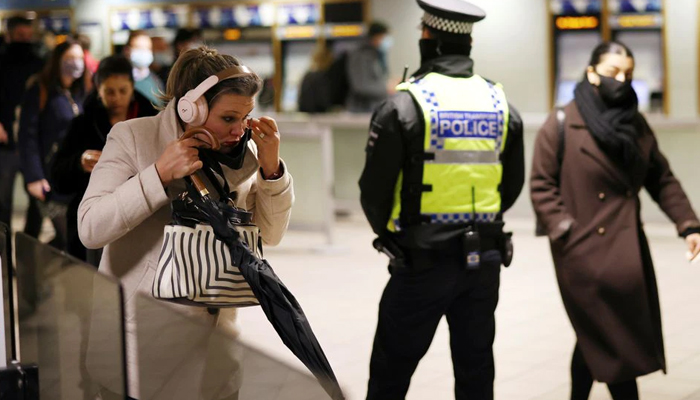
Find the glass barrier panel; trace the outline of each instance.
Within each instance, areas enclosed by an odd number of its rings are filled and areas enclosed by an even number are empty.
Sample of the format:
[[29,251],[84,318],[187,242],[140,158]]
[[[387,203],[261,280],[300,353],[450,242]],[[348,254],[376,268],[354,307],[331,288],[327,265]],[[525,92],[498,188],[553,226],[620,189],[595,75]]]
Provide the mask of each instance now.
[[[138,391],[134,391],[129,395],[140,400],[177,400],[194,399],[217,400],[326,400],[330,399],[319,382],[307,372],[295,369],[237,340],[233,318],[235,310],[224,310],[216,317],[207,313],[206,309],[174,305],[142,295],[137,293],[134,304],[136,317],[136,331],[138,374],[132,378],[138,381]],[[135,382],[130,381],[130,389],[136,388]]]
[[118,282],[97,272],[95,268],[21,233],[15,235],[17,292],[19,320],[19,358],[22,363],[35,363],[39,366],[40,396],[42,400],[80,400],[107,399],[99,394],[109,387],[111,392],[125,393],[126,377],[124,357],[124,324],[121,287]]
[[0,299],[2,299],[2,304],[0,310],[0,326],[2,326],[0,333],[0,367],[5,367],[11,363],[16,356],[15,351],[15,347],[14,328],[15,324],[14,317],[12,282],[11,241],[10,240],[11,236],[8,225],[0,223],[0,274],[2,281],[0,288]]

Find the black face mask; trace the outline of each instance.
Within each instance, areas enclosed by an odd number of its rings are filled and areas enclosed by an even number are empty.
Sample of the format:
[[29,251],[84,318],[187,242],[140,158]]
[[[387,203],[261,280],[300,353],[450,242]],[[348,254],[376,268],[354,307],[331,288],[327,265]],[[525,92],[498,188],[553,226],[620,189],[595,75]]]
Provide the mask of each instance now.
[[420,39],[419,44],[421,56],[423,61],[430,60],[439,57],[440,53],[438,49],[439,45],[438,41],[434,39]]
[[232,169],[237,170],[243,166],[247,148],[247,143],[250,139],[251,135],[251,130],[246,128],[245,132],[237,146],[228,154],[221,153],[213,150],[204,148],[199,150],[200,152],[204,152],[207,156],[216,161],[227,166]]
[[634,103],[635,93],[630,80],[626,80],[625,82],[621,82],[613,78],[600,75],[598,75],[600,79],[600,84],[598,87],[599,94],[606,104],[611,107],[623,107]]
[[424,62],[438,57],[442,55],[464,55],[469,56],[471,52],[471,44],[470,40],[464,39],[460,41],[452,42],[436,39],[420,39],[419,44],[422,60]]

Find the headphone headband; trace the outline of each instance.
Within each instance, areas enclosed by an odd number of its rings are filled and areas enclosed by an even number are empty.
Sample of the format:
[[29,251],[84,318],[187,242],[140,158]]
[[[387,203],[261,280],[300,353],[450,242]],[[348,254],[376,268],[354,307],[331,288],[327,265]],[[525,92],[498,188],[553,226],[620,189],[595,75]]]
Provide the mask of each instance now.
[[210,76],[203,81],[195,88],[189,91],[177,101],[177,113],[183,122],[197,126],[202,126],[206,121],[208,113],[208,106],[206,101],[202,97],[205,93],[221,81],[234,78],[255,75],[247,66],[240,65],[227,68],[214,75]]
[[233,66],[223,70],[216,74],[209,77],[203,81],[195,88],[187,92],[184,97],[194,103],[198,99],[202,96],[210,89],[223,80],[252,75],[255,73],[243,64],[238,66]]

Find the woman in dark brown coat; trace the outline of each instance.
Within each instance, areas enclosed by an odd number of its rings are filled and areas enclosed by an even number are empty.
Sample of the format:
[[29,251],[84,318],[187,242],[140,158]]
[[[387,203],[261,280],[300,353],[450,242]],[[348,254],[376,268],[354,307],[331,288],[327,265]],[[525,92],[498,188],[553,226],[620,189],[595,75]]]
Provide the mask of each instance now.
[[700,253],[700,224],[680,184],[674,176],[666,159],[660,151],[652,130],[637,109],[637,98],[631,86],[634,62],[631,51],[619,42],[603,43],[595,49],[584,79],[576,88],[574,101],[565,107],[563,151],[559,157],[560,134],[556,112],[551,114],[536,139],[531,183],[531,198],[538,218],[547,231],[563,301],[577,337],[572,363],[572,400],[584,400],[588,398],[594,379],[607,384],[614,399],[638,399],[636,377],[666,368],[657,287],[650,253],[641,223],[639,191],[644,187],[677,227],[679,233],[687,242],[693,258]]

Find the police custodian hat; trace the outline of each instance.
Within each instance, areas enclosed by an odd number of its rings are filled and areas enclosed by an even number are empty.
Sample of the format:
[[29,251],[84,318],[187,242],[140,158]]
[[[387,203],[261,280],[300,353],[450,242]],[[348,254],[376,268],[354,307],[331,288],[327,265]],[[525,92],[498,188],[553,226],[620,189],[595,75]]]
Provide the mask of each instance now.
[[482,9],[464,0],[417,0],[418,4],[424,11],[424,15],[422,20],[425,25],[436,30],[452,34],[463,35],[471,34],[472,30],[473,24],[485,18],[486,14]]

